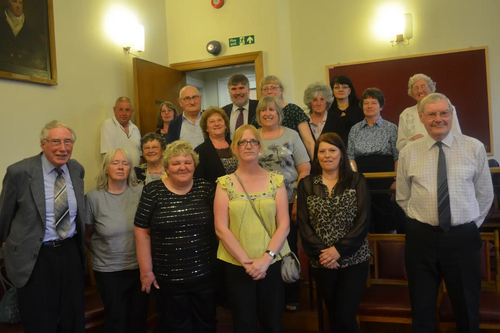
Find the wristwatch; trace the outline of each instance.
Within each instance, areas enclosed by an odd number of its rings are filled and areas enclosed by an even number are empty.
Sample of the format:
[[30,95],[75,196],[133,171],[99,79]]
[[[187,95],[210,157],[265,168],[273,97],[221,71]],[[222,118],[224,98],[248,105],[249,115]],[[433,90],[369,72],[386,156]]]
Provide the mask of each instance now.
[[274,259],[276,258],[276,254],[272,251],[271,250],[267,250],[264,252],[268,254]]

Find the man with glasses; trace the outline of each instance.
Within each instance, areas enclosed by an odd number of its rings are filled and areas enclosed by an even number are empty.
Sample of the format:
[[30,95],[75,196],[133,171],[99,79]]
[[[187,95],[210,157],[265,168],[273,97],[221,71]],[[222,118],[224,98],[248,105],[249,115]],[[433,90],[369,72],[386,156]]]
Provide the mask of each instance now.
[[480,263],[480,249],[482,244],[478,229],[483,222],[491,206],[493,199],[492,181],[484,145],[476,139],[451,131],[454,111],[450,101],[443,94],[431,93],[419,103],[419,118],[429,135],[407,144],[400,152],[396,186],[396,200],[407,215],[405,260],[412,308],[413,332],[434,332],[438,289],[443,278],[452,304],[458,332],[479,332],[479,301],[481,284]]
[[178,100],[179,104],[183,109],[183,113],[172,120],[169,126],[167,137],[167,145],[177,140],[183,140],[188,142],[192,145],[193,149],[205,141],[200,124],[201,116],[203,112],[201,109],[201,96],[197,88],[191,85],[187,85],[181,89]]
[[133,166],[139,166],[142,153],[140,141],[141,139],[141,135],[137,126],[131,122],[131,118],[134,110],[133,110],[130,99],[126,97],[119,97],[116,101],[113,109],[114,113],[113,117],[105,121],[101,129],[101,139],[100,146],[101,154],[104,155],[108,151],[115,148],[122,148],[131,154]]
[[58,332],[84,332],[84,273],[86,265],[84,213],[85,215],[84,188],[84,169],[77,161],[70,159],[76,137],[72,129],[66,124],[56,121],[52,121],[45,125],[40,134],[41,154],[23,160],[8,167],[4,178],[0,201],[0,242],[3,246],[7,275],[17,290],[19,312],[25,332],[49,333]]
[[228,81],[228,89],[232,103],[227,105],[222,108],[226,113],[230,121],[230,137],[232,138],[234,133],[241,125],[248,124],[254,119],[256,112],[258,101],[249,99],[250,89],[249,79],[244,74],[234,74]]

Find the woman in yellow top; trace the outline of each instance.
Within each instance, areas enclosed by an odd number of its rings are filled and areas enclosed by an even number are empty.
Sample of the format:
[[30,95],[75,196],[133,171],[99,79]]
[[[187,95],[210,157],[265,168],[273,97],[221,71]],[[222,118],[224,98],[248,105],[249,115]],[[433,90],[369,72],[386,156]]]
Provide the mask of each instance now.
[[[286,240],[289,230],[289,222],[287,193],[283,183],[283,176],[268,172],[259,166],[258,158],[261,147],[258,131],[252,125],[243,125],[234,134],[232,145],[233,153],[239,158],[239,165],[235,173],[218,178],[214,207],[216,233],[220,240],[217,257],[224,262],[225,278],[229,296],[229,303],[232,313],[234,332],[258,332],[256,317],[263,332],[283,332],[284,286],[280,272],[280,258],[277,253],[284,255],[290,251]],[[251,205],[237,177],[239,177],[272,238],[269,238],[268,234]]]

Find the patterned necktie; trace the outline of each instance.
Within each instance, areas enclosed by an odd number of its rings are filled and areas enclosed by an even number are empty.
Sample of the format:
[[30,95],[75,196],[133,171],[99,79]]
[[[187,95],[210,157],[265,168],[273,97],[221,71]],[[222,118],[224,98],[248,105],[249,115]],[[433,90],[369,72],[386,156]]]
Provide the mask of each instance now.
[[235,130],[236,131],[239,127],[243,125],[244,119],[244,108],[241,108],[241,107],[236,110],[240,112],[238,117],[236,121]]
[[439,225],[445,232],[449,230],[451,226],[451,215],[449,195],[447,179],[446,158],[442,146],[442,142],[435,142],[439,149],[438,165],[437,180],[437,191],[438,211],[438,215]]
[[66,237],[70,230],[70,222],[68,201],[67,196],[66,183],[60,168],[54,168],[58,175],[55,181],[54,190],[54,218],[56,231],[62,240]]

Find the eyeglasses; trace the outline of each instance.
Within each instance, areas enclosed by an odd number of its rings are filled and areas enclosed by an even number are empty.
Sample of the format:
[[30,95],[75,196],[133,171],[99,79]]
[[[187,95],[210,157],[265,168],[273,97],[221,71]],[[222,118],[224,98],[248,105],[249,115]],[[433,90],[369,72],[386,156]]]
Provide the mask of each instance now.
[[333,89],[338,90],[342,90],[340,89],[346,90],[350,88],[349,85],[343,84],[345,85],[335,85],[334,84]]
[[200,95],[195,95],[191,96],[187,96],[183,98],[179,98],[185,102],[189,102],[193,100],[197,100],[202,96]]
[[174,111],[170,109],[166,109],[168,110],[161,110],[161,114],[169,113],[173,113]]
[[251,140],[243,140],[238,142],[238,146],[246,147],[249,142],[251,146],[257,146],[261,143],[257,140],[253,139]]
[[419,89],[423,90],[429,87],[427,86],[429,85],[424,85],[426,84],[419,86],[415,86],[413,87],[413,91],[418,91]]
[[277,85],[275,85],[273,86],[263,87],[261,90],[261,92],[276,91],[281,87]]
[[55,147],[60,147],[63,142],[65,147],[69,147],[73,146],[74,143],[72,139],[67,139],[63,140],[57,139],[53,139],[51,140],[44,140],[47,142],[52,146]]
[[438,115],[443,119],[448,119],[450,115],[450,111],[446,110],[447,111],[437,112],[433,112],[423,115],[428,119],[435,119]]

